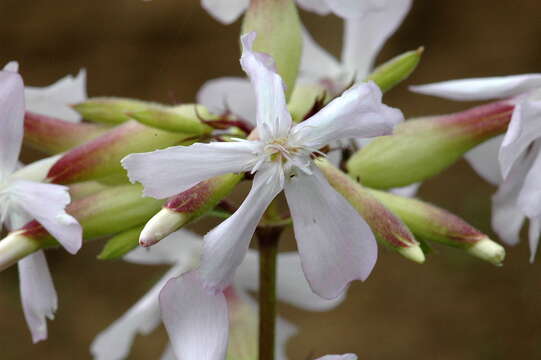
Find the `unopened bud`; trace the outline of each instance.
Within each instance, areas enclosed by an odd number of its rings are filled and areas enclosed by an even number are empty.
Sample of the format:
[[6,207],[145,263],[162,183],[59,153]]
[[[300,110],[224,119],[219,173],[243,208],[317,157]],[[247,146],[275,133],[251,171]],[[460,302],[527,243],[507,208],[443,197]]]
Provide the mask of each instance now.
[[99,259],[104,260],[110,260],[117,259],[123,256],[138,246],[139,242],[138,243],[139,235],[142,230],[142,225],[125,231],[118,234],[109,239],[104,247],[98,256]]
[[286,98],[289,98],[294,88],[300,64],[302,47],[301,24],[295,4],[294,0],[259,0],[255,1],[251,1],[244,18],[242,29],[242,35],[251,32],[256,32],[256,37],[254,45],[254,50],[271,55],[275,59],[277,70],[286,85]]
[[188,214],[174,211],[166,207],[164,207],[146,223],[139,236],[139,244],[144,247],[152,246],[173,232],[177,230],[182,226],[187,223],[189,216]]
[[325,159],[317,158],[316,163],[332,186],[356,209],[369,225],[379,241],[388,247],[396,251],[408,259],[418,263],[422,263],[426,260],[424,254],[415,238],[408,228],[403,222],[368,191]]
[[459,113],[407,121],[395,127],[394,134],[377,138],[352,156],[347,163],[348,172],[360,180],[363,185],[374,188],[385,189],[396,187],[401,187],[425,180],[437,174],[458,160],[463,154],[477,145],[490,138],[506,131],[514,106],[505,100],[481,106]]
[[300,122],[319,111],[331,98],[324,87],[318,83],[314,84],[297,84],[294,89],[288,104],[288,109],[291,114],[293,121]]
[[412,74],[420,61],[424,48],[422,46],[416,50],[407,52],[392,59],[379,66],[367,77],[366,81],[374,81],[380,88],[382,92],[386,92],[406,79]]
[[94,122],[110,124],[118,124],[130,120],[130,117],[126,113],[142,111],[151,106],[155,106],[158,104],[137,100],[124,98],[110,97],[96,97],[77,104],[72,105],[73,109],[75,110],[86,120]]
[[41,243],[30,237],[25,236],[22,231],[17,231],[11,233],[6,237],[0,241],[0,272],[13,265],[19,260],[36,251],[41,247]]
[[212,132],[212,128],[201,121],[201,119],[209,120],[216,117],[212,115],[201,105],[187,104],[177,106],[168,108],[160,106],[148,107],[144,110],[130,113],[130,116],[136,120],[146,125],[168,131],[194,135],[200,135]]
[[401,218],[404,222],[419,239],[429,241],[439,242],[453,247],[457,247],[465,250],[469,254],[496,265],[500,265],[505,256],[505,251],[503,247],[491,240],[484,234],[457,216],[445,210],[425,202],[415,199],[404,197],[381,191],[369,189],[370,193]]

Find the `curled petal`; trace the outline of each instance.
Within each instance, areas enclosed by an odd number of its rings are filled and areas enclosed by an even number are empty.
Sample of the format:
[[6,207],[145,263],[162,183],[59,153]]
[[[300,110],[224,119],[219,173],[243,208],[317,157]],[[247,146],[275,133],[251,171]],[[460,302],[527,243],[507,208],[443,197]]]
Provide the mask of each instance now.
[[207,234],[204,238],[204,247],[200,270],[204,282],[207,287],[219,291],[231,284],[236,270],[245,257],[250,241],[258,223],[269,204],[282,189],[280,168],[278,163],[269,167],[259,170],[256,174],[249,194],[236,212]]
[[76,122],[80,121],[80,115],[68,105],[79,103],[85,101],[87,97],[86,90],[86,71],[82,68],[76,77],[69,75],[46,87],[26,87],[25,92],[26,110],[36,113],[53,117],[72,122]]
[[122,159],[122,166],[127,170],[131,183],[140,182],[144,187],[144,195],[156,198],[165,198],[182,192],[202,181],[218,175],[241,172],[249,169],[255,158],[254,154],[258,149],[258,143],[247,141],[241,142],[218,142],[206,144],[198,143],[188,146],[178,146],[146,153],[131,154]]
[[204,286],[197,272],[193,271],[168,281],[160,294],[160,304],[162,317],[177,359],[188,360],[223,360],[226,354],[228,338],[228,312],[226,299],[222,292],[210,293]]
[[252,86],[248,80],[244,78],[225,77],[207,81],[197,93],[197,102],[203,105],[216,114],[220,114],[229,111],[254,125],[255,127],[256,109],[255,105],[256,101]]
[[233,22],[245,11],[249,4],[249,0],[202,0],[201,2],[204,9],[212,16],[217,20],[225,24],[229,24]]
[[243,47],[243,51],[241,59],[241,65],[243,69],[247,74],[255,91],[257,111],[257,125],[260,136],[263,140],[276,139],[287,135],[291,126],[292,121],[286,104],[283,81],[276,71],[274,61],[272,57],[266,54],[257,52],[252,49],[256,36],[255,31],[242,36],[241,40]]
[[498,154],[503,140],[503,136],[498,136],[483,143],[466,153],[465,158],[480,176],[490,183],[494,185],[500,184],[502,182],[502,178],[499,161],[498,160]]
[[356,85],[331,102],[316,114],[293,128],[292,133],[295,140],[301,144],[314,148],[319,148],[339,139],[360,137],[365,138],[390,134],[394,126],[403,120],[403,114],[397,109],[386,106],[381,102],[382,94],[378,86],[372,82]]
[[[21,76],[15,71],[4,70],[0,72],[0,139],[0,181],[5,180],[16,168],[23,136],[24,114],[25,107],[24,100],[24,85]],[[11,66],[6,66],[6,68],[11,68]]]
[[39,251],[26,257],[18,262],[21,298],[25,319],[30,329],[34,343],[47,339],[47,328],[46,319],[54,320],[54,314],[57,309],[57,296],[45,257],[43,251]]
[[324,298],[331,299],[338,297],[344,292],[351,281],[358,279],[365,280],[370,273],[377,259],[377,247],[374,235],[367,224],[346,200],[332,188],[318,169],[314,168],[313,175],[307,175],[301,172],[288,182],[285,187],[285,193],[293,221],[295,234],[303,268],[306,277],[313,291]]
[[484,100],[509,97],[521,94],[541,87],[541,74],[526,74],[522,75],[517,75],[497,77],[476,78],[455,80],[441,82],[424,85],[412,86],[409,88],[413,92],[441,97],[453,100],[464,101]]
[[16,180],[7,189],[11,201],[13,201],[41,224],[51,235],[57,239],[68,252],[75,254],[82,247],[82,230],[81,226],[74,217],[65,212],[65,208],[70,202],[70,197],[68,191],[68,187],[59,185],[33,182],[22,180]]

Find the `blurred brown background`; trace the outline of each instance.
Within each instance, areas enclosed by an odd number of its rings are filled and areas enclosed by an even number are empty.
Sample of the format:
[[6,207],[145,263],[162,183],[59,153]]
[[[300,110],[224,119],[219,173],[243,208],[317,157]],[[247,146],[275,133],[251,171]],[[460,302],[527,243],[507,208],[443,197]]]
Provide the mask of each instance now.
[[[518,247],[509,249],[505,267],[497,268],[471,258],[457,251],[439,247],[423,266],[415,264],[383,250],[375,270],[367,282],[354,284],[345,303],[336,310],[323,314],[306,312],[286,306],[280,308],[285,317],[299,325],[301,332],[288,343],[289,359],[304,360],[311,354],[354,352],[363,360],[414,359],[422,360],[541,359],[541,285],[539,278],[540,263],[529,265],[527,244],[524,240]],[[3,0],[0,4],[0,64],[16,58],[27,85],[45,86],[68,73],[75,74],[81,66],[88,70],[88,91],[91,96],[110,95],[133,97],[164,102],[190,102],[205,80],[226,75],[240,75],[238,43],[239,22],[227,27],[216,22],[203,11],[196,0],[157,0],[150,2],[126,0],[69,1],[65,0]],[[426,50],[422,63],[408,83],[422,83],[453,78],[536,72],[541,71],[541,3],[537,0],[463,0],[445,1],[415,0],[412,11],[399,31],[385,46],[380,61],[423,44]],[[79,256],[71,256],[63,251],[50,251],[48,257],[60,300],[56,320],[49,323],[49,341],[32,346],[19,301],[17,270],[12,269],[0,274],[0,359],[90,359],[88,348],[95,335],[128,309],[166,269],[115,262],[100,262],[94,258],[103,244],[93,243],[85,246]],[[448,208],[489,234],[490,197],[494,190],[476,176],[466,163],[460,162],[441,175],[425,183],[419,193],[422,198]],[[410,94],[403,84],[385,97],[387,102],[401,108],[407,116],[447,112],[464,109],[467,105]],[[341,44],[340,19],[302,13],[302,17],[322,45],[338,55]],[[161,329],[150,337],[138,337],[130,359],[158,359],[166,340],[165,331]],[[288,239],[283,248],[292,248]]]

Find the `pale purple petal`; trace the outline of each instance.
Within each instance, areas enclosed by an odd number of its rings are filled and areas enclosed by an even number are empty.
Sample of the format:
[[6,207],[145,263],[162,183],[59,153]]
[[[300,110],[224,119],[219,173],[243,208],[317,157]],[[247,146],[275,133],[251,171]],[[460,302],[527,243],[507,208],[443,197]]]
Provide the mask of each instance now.
[[212,16],[217,20],[225,24],[229,24],[235,21],[247,8],[249,4],[249,0],[202,0],[201,3],[204,9]]
[[53,84],[46,87],[26,87],[24,92],[25,94],[26,110],[32,112],[49,116],[72,122],[78,122],[81,118],[79,114],[69,106],[87,100],[86,87],[86,71],[81,68],[77,76],[67,75]]
[[47,184],[22,180],[16,180],[8,188],[10,199],[23,209],[37,221],[69,252],[73,254],[77,253],[82,245],[82,229],[80,225],[74,217],[66,213],[65,208],[70,202],[70,196],[68,191],[68,187],[54,184]]
[[5,180],[16,168],[22,142],[25,106],[24,101],[24,85],[21,76],[16,72],[4,70],[0,72],[0,139],[0,181]]
[[255,91],[257,111],[257,125],[259,133],[261,139],[266,140],[284,137],[288,134],[292,121],[286,104],[283,81],[276,71],[275,64],[273,58],[269,55],[257,52],[252,49],[256,36],[255,31],[241,36],[243,51],[240,62],[243,69],[247,74]]
[[397,109],[386,106],[381,102],[382,94],[378,86],[372,82],[356,85],[331,102],[316,114],[305,121],[295,126],[292,130],[292,135],[295,140],[303,145],[315,148],[319,148],[339,139],[361,137],[372,137],[391,134],[394,126],[403,120],[403,114]]
[[249,170],[255,158],[254,153],[258,151],[258,143],[247,141],[241,142],[216,142],[207,144],[197,143],[190,146],[177,146],[145,153],[131,154],[122,159],[122,166],[127,170],[131,183],[140,182],[144,187],[144,195],[156,198],[165,198],[187,190],[201,181],[220,175],[230,173],[236,173]]
[[[336,307],[345,299],[344,295],[331,300],[324,299],[313,293],[303,273],[300,258],[297,252],[288,252],[278,254],[277,277],[277,296],[280,301],[308,310],[315,311],[325,311]],[[259,288],[259,260],[257,252],[250,250],[245,259],[239,267],[235,277],[235,282],[241,288],[256,292]]]
[[249,81],[244,78],[225,77],[207,81],[200,89],[197,94],[197,102],[205,106],[212,112],[216,114],[221,114],[229,111],[235,115],[255,126],[256,124],[256,101],[253,89]]
[[31,332],[34,343],[47,339],[47,326],[46,319],[54,320],[54,314],[57,308],[58,299],[45,257],[43,251],[39,251],[26,257],[18,262],[20,284],[21,300],[26,321]]
[[316,13],[319,15],[326,15],[330,13],[330,9],[327,3],[327,0],[297,0],[298,5],[305,10]]
[[282,189],[280,167],[278,163],[274,163],[270,166],[259,170],[255,175],[251,189],[248,195],[236,212],[207,234],[204,238],[204,245],[200,271],[206,286],[211,289],[222,290],[231,284],[237,267],[241,264],[246,254],[251,239],[262,215],[270,203]]
[[507,131],[500,149],[499,158],[503,176],[506,177],[514,163],[522,156],[534,140],[541,138],[541,111],[541,101],[524,101],[516,105]]
[[293,221],[295,235],[305,275],[313,291],[324,298],[333,299],[343,294],[350,282],[357,279],[366,280],[377,260],[377,247],[374,235],[367,224],[346,200],[332,188],[318,169],[314,167],[312,176],[300,172],[285,185],[285,193]]
[[185,360],[223,360],[226,354],[228,339],[228,312],[226,299],[222,292],[212,293],[205,288],[197,272],[193,271],[168,281],[160,294],[160,304],[162,317],[177,359]]
[[459,101],[467,101],[484,100],[509,97],[525,93],[531,90],[541,87],[541,74],[525,74],[523,75],[516,75],[497,77],[476,78],[455,80],[441,82],[424,85],[411,86],[410,90],[417,93],[436,96]]
[[[373,67],[376,57],[386,41],[397,29],[410,9],[412,0],[389,0],[384,4],[380,5],[371,11],[366,11],[364,15],[355,19],[351,18],[344,21],[344,43],[342,51],[342,61],[344,65],[350,72],[355,73],[358,80],[364,80]],[[365,1],[355,1],[359,5],[368,3]]]
[[490,183],[494,185],[500,184],[502,182],[502,178],[498,156],[503,139],[503,135],[496,137],[484,142],[465,154],[465,158],[476,172],[483,178]]
[[356,360],[359,358],[354,354],[348,353],[350,354],[336,355],[327,355],[319,358],[316,360]]
[[538,247],[540,233],[541,231],[541,219],[539,218],[532,218],[534,219],[530,219],[529,228],[529,235],[530,257],[530,262],[532,263],[534,262]]
[[300,69],[301,74],[305,79],[317,82],[326,79],[334,80],[339,77],[340,77],[342,70],[341,64],[330,54],[318,45],[305,28],[303,28],[303,45]]

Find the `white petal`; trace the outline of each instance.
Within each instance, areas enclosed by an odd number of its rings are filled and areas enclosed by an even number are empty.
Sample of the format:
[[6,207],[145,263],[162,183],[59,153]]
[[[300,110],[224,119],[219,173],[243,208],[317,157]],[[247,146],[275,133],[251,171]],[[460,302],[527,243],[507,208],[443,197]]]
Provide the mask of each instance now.
[[214,294],[205,289],[199,277],[197,272],[193,271],[168,281],[160,294],[160,305],[163,320],[176,356],[182,360],[225,360],[228,338],[228,312],[226,300],[222,292]]
[[525,215],[530,218],[539,218],[541,215],[541,185],[540,181],[541,177],[541,153],[539,147],[539,145],[534,147],[529,151],[536,152],[535,154],[531,154],[535,159],[529,168],[528,172],[524,178],[524,182],[520,190],[518,197],[518,206]]
[[57,309],[58,299],[43,251],[39,251],[26,257],[18,262],[20,285],[21,299],[25,318],[32,334],[33,343],[47,339],[47,326],[46,319],[54,320],[54,314]]
[[0,147],[0,182],[6,179],[16,168],[22,141],[23,134],[24,114],[25,109],[24,98],[24,86],[22,78],[18,73],[10,71],[0,71]]
[[204,9],[212,16],[217,20],[225,24],[229,24],[233,22],[245,11],[249,4],[249,0],[202,0],[201,2]]
[[246,254],[251,239],[262,215],[270,203],[282,189],[281,176],[278,165],[259,170],[256,174],[249,194],[235,213],[207,234],[204,238],[204,245],[200,271],[206,286],[213,289],[222,290],[232,282],[236,269],[242,262]]
[[330,54],[318,45],[305,28],[303,28],[303,45],[300,69],[300,71],[304,78],[314,81],[319,81],[323,79],[328,79],[335,80],[340,77],[342,70],[341,64]]
[[541,101],[524,101],[516,105],[506,134],[500,149],[499,158],[504,179],[508,174],[515,161],[521,157],[535,139],[541,138],[541,121],[538,120],[541,118]]
[[[324,299],[314,294],[309,286],[302,270],[299,254],[295,252],[288,252],[278,254],[277,277],[277,296],[279,300],[304,309],[314,311],[325,311],[336,307],[345,299],[344,295],[331,300]],[[252,291],[258,291],[259,287],[259,260],[257,252],[250,250],[242,264],[240,265],[235,277],[235,283],[242,288]]]
[[396,195],[397,195],[405,197],[415,197],[418,191],[418,190],[422,183],[418,182],[419,183],[413,183],[413,184],[401,187],[395,188],[390,189],[390,192]]
[[162,277],[160,281],[153,286],[151,290],[124,314],[117,320],[95,338],[91,345],[91,352],[94,356],[94,360],[114,360],[123,359],[128,356],[135,337],[138,334],[147,335],[156,329],[161,322],[159,303],[159,295],[161,290],[167,281],[183,272],[184,268],[174,268],[169,271]]
[[171,345],[172,344],[168,344],[165,350],[160,359],[161,360],[176,360],[173,349]]
[[269,55],[257,52],[252,49],[256,36],[255,31],[242,36],[241,39],[243,50],[241,60],[241,66],[248,76],[254,89],[257,103],[257,125],[260,137],[264,140],[279,138],[284,137],[288,134],[292,121],[285,100],[284,85],[281,78],[276,71],[273,58]]
[[278,316],[276,324],[276,335],[275,352],[276,360],[287,360],[286,347],[288,342],[290,338],[294,336],[298,333],[298,329],[295,325]]
[[207,81],[200,89],[197,94],[197,102],[203,105],[216,114],[221,114],[229,111],[255,126],[256,124],[256,101],[253,89],[249,81],[244,78],[225,77]]
[[509,97],[521,94],[541,87],[541,74],[526,74],[522,75],[516,75],[496,77],[477,78],[454,80],[410,87],[411,91],[423,94],[436,96],[454,100],[465,101],[484,100]]
[[26,110],[32,112],[57,118],[68,121],[75,122],[80,121],[80,115],[69,106],[69,105],[81,102],[87,100],[86,87],[86,71],[81,68],[77,76],[67,75],[50,86],[44,87],[26,87],[25,92]]
[[39,160],[27,165],[20,168],[11,175],[10,179],[19,179],[32,181],[41,182],[45,180],[50,169],[64,154],[59,154],[54,156],[53,156]]
[[177,146],[145,153],[131,154],[122,159],[122,166],[127,170],[131,183],[138,182],[144,185],[144,195],[156,198],[165,198],[187,190],[201,181],[223,174],[243,172],[250,169],[250,165],[255,158],[254,154],[258,149],[258,143],[247,141],[241,142],[216,142],[207,144],[197,143],[190,146]]
[[[364,80],[369,73],[379,52],[388,38],[393,34],[401,23],[411,7],[412,0],[389,0],[384,4],[379,6],[365,11],[364,16],[353,19],[346,19],[344,22],[344,43],[342,51],[342,60],[346,68],[351,72],[355,73],[358,80]],[[366,1],[355,1],[360,5],[369,3]]]
[[346,200],[332,188],[318,169],[314,167],[312,176],[300,173],[289,181],[284,188],[293,221],[295,235],[305,275],[313,291],[324,298],[329,299],[336,298],[344,292],[351,281],[358,279],[364,280],[368,277],[377,259],[377,247],[374,235],[367,224]]
[[403,114],[397,109],[386,106],[381,102],[382,94],[378,86],[372,82],[356,85],[331,102],[316,114],[293,128],[292,133],[296,142],[314,148],[319,148],[339,139],[361,137],[372,137],[390,134],[394,126],[403,120]]
[[44,227],[52,236],[56,238],[67,251],[74,254],[82,247],[82,228],[75,218],[65,212],[65,208],[70,202],[70,197],[68,191],[68,187],[54,184],[48,184],[33,182],[22,180],[16,180],[5,190],[9,191],[10,200],[15,202]]
[[530,219],[529,230],[529,235],[530,257],[530,262],[532,263],[534,262],[538,247],[540,233],[541,231],[541,219],[539,218],[533,218],[535,219]]
[[503,136],[498,136],[496,137],[484,142],[465,154],[465,158],[476,172],[483,178],[490,183],[494,185],[500,184],[502,182],[502,178],[498,156],[499,151],[503,140]]
[[328,5],[335,14],[343,18],[354,18],[366,16],[369,13],[382,11],[394,0],[326,0]]
[[316,360],[356,360],[359,358],[354,354],[348,353],[350,354],[336,355],[327,355],[319,358]]
[[327,0],[296,0],[300,7],[301,7],[305,10],[313,12],[318,14],[319,15],[326,15],[330,13],[330,9],[327,3]]

